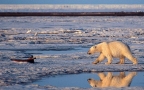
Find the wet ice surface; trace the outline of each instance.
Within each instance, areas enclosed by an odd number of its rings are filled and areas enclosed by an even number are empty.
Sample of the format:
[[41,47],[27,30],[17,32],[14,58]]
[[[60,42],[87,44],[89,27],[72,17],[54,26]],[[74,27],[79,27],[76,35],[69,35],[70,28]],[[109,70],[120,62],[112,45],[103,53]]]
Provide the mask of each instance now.
[[[144,41],[144,23],[143,21],[144,17],[0,17],[0,52],[0,83],[1,89],[12,89],[16,90],[25,89],[29,89],[33,90],[38,89],[81,89],[83,90],[84,88],[78,87],[57,87],[49,85],[44,86],[33,84],[31,83],[41,79],[46,76],[53,76],[53,75],[57,76],[61,75],[74,74],[94,72],[125,71],[144,71],[144,51],[143,47]],[[126,59],[126,64],[120,65],[115,64],[119,59],[114,59],[112,65],[105,65],[106,60],[99,64],[95,65],[91,64],[99,54],[91,55],[87,55],[87,51],[89,47],[100,42],[107,41],[111,41],[116,40],[122,41],[130,46],[134,56],[138,58],[139,64],[134,66],[130,61]],[[10,61],[10,58],[26,58],[31,55],[35,55],[33,56],[37,58],[34,64],[26,63],[18,63]],[[117,89],[144,89],[143,87],[137,85],[132,87],[118,88]],[[105,88],[108,89],[114,89],[116,88]],[[94,89],[92,88],[86,88],[87,89]]]

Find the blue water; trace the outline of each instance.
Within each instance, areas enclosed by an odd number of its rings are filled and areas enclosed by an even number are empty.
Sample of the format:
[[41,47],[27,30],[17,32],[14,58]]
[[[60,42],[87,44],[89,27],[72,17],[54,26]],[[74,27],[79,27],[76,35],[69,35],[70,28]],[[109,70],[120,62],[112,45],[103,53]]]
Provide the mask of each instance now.
[[42,78],[42,79],[35,82],[33,82],[33,84],[37,84],[43,86],[50,85],[58,87],[79,87],[84,88],[88,88],[92,87],[88,84],[87,79],[91,77],[94,77],[95,79],[99,79],[96,75],[95,73],[84,73],[80,74],[74,74],[64,75],[60,75],[48,77]]
[[44,55],[51,54],[53,55],[58,54],[69,54],[77,52],[75,51],[80,52],[87,52],[89,48],[85,48],[80,47],[76,48],[72,48],[64,49],[60,49],[46,50],[27,50],[23,53],[35,55],[40,54]]
[[144,4],[144,0],[0,0],[0,4]]
[[[89,88],[91,87],[88,82],[87,79],[92,78],[96,80],[99,80],[99,78],[97,74],[98,73],[83,73],[79,74],[75,74],[61,75],[46,77],[42,78],[42,79],[35,82],[33,82],[33,84],[37,84],[43,86],[50,85],[58,87],[76,87]],[[130,87],[141,86],[139,87],[144,87],[144,72],[137,72],[136,76],[134,76],[130,85]],[[115,75],[119,75],[119,72],[112,72],[114,76]],[[127,75],[131,72],[126,72],[126,76]],[[106,72],[105,74],[107,74]]]

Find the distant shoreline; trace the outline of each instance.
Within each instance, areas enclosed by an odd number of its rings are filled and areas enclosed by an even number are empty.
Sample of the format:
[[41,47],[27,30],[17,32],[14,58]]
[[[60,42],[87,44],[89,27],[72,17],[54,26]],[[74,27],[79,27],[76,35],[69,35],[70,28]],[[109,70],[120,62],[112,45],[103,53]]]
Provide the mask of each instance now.
[[9,17],[7,16],[144,16],[144,12],[0,12],[0,16],[2,17],[3,16]]

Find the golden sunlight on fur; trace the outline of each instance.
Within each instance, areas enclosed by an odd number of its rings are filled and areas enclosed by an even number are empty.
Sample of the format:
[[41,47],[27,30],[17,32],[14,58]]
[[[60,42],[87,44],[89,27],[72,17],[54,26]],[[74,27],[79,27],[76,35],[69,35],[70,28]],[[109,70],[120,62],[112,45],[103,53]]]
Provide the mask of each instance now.
[[125,62],[125,57],[129,59],[133,64],[137,64],[138,63],[137,59],[133,56],[129,47],[129,46],[119,41],[114,41],[112,42],[108,42],[110,43],[104,42],[100,43],[91,47],[87,53],[88,54],[90,55],[95,53],[97,52],[101,53],[100,54],[97,59],[92,63],[95,64],[96,64],[102,61],[106,58],[107,58],[108,62],[105,64],[111,64],[112,62],[113,57],[119,58],[121,60],[117,63],[120,64],[124,64]]
[[114,76],[112,72],[108,72],[106,76],[104,73],[98,73],[98,75],[100,78],[100,80],[95,80],[91,78],[88,79],[88,84],[89,82],[90,86],[95,87],[126,87],[130,86],[131,82],[133,78],[136,74],[136,72],[131,72],[127,75],[125,75],[125,72],[119,72],[121,73],[117,76]]

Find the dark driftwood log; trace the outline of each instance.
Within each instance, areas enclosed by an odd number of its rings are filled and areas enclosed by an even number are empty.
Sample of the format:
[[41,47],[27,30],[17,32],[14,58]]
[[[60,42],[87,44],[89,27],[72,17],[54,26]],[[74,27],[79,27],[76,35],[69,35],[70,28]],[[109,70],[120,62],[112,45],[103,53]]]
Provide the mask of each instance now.
[[11,61],[21,62],[25,62],[34,63],[34,59],[37,59],[35,57],[31,56],[30,58],[22,60],[23,59],[11,59]]

